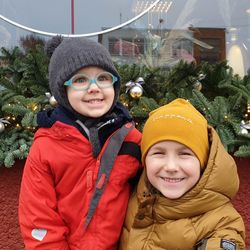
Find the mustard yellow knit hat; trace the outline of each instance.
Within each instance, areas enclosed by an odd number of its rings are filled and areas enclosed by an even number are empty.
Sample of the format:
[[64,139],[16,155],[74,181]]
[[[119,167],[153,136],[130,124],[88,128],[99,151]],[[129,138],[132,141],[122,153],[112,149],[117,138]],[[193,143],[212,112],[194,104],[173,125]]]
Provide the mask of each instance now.
[[185,145],[191,149],[195,154],[199,160],[201,165],[202,170],[204,168],[207,161],[208,156],[209,152],[209,146],[207,125],[207,121],[201,113],[200,113],[186,100],[179,98],[166,105],[163,106],[151,112],[148,119],[145,124],[143,129],[141,146],[142,154],[142,162],[144,166],[146,155],[151,146],[161,141],[168,140],[176,141]]

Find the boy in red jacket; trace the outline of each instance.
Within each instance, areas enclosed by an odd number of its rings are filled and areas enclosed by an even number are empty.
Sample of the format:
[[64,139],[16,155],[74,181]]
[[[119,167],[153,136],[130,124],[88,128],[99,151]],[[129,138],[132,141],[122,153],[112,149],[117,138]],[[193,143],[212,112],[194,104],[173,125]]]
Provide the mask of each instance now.
[[19,203],[19,221],[26,249],[73,250],[116,250],[125,214],[130,191],[129,179],[135,176],[140,165],[140,152],[139,147],[141,136],[140,132],[133,127],[132,119],[125,107],[117,101],[120,87],[120,78],[108,52],[102,45],[89,39],[81,38],[62,39],[61,37],[54,37],[46,44],[46,51],[51,57],[49,67],[49,83],[52,94],[58,102],[58,106],[52,110],[42,112],[38,114],[37,121],[39,128],[35,135],[33,144],[26,162],[22,180]]

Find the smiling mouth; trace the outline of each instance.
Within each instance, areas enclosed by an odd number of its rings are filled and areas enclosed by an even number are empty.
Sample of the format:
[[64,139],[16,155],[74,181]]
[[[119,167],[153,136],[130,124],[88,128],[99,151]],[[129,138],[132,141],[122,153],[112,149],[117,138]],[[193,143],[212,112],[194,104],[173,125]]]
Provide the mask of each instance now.
[[92,104],[97,104],[102,102],[104,100],[102,99],[93,99],[85,101],[85,102]]
[[162,177],[160,178],[167,182],[172,183],[177,183],[182,181],[183,180],[185,179],[183,178],[172,178]]

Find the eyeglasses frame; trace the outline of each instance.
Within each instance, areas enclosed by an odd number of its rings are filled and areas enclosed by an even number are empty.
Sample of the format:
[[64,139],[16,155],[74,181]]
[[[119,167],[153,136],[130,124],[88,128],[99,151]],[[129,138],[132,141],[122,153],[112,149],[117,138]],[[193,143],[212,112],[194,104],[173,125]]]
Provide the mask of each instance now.
[[[91,84],[95,84],[99,87],[97,88],[103,89],[111,87],[111,86],[115,84],[114,83],[118,81],[118,78],[111,73],[109,72],[103,71],[105,72],[101,72],[94,77],[95,78],[91,78],[86,74],[77,74],[72,76],[69,80],[65,81],[64,86],[70,87],[77,91],[81,91],[88,90],[90,88]],[[85,76],[87,76],[89,80],[89,85],[85,88],[75,88],[73,85],[73,81],[72,81],[75,76],[78,76],[76,75],[82,76],[80,75]],[[97,81],[97,77],[101,74],[104,74],[102,73],[107,73],[111,75],[112,77],[112,84],[110,86],[102,87],[98,85]]]

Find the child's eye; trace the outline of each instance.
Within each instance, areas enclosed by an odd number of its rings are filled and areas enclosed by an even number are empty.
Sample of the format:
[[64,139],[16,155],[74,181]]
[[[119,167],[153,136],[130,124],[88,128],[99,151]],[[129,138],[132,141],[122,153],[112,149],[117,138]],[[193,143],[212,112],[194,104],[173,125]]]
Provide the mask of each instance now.
[[107,77],[105,76],[99,76],[98,79],[98,81],[106,81],[107,79]]
[[165,154],[161,151],[155,151],[151,154],[154,155],[162,155]]
[[74,83],[83,83],[88,82],[88,78],[83,76],[82,76],[80,77],[79,77],[75,79],[74,78]]
[[111,75],[103,73],[104,74],[99,75],[97,80],[100,81],[112,81],[112,79]]
[[192,152],[188,151],[182,151],[178,153],[181,155],[187,156],[191,156],[194,154]]

